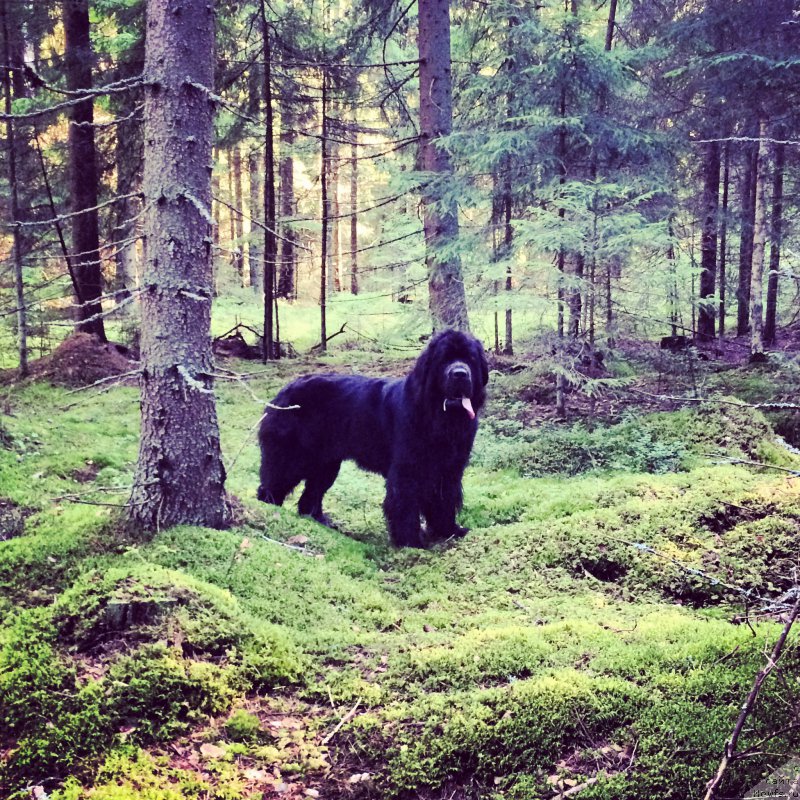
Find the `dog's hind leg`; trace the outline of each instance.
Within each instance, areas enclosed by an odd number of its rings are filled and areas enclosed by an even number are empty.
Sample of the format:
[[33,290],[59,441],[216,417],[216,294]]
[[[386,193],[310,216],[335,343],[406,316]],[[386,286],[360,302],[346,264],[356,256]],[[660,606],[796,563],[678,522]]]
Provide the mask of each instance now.
[[340,462],[328,462],[314,467],[312,471],[306,477],[304,490],[298,502],[298,514],[311,517],[325,526],[330,524],[322,509],[322,502],[325,494],[335,481],[340,468]]

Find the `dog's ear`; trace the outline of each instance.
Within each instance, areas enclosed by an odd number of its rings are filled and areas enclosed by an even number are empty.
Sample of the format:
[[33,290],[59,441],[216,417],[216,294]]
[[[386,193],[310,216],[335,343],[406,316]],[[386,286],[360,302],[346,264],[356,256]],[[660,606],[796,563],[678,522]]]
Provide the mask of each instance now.
[[483,346],[480,341],[475,340],[473,346],[476,353],[477,362],[479,366],[480,376],[481,382],[484,387],[488,384],[489,374],[488,363]]

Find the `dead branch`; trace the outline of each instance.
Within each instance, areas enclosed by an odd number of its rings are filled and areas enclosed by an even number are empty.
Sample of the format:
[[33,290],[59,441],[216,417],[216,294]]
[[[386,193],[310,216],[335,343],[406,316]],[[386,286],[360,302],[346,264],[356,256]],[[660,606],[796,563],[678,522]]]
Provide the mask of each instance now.
[[[325,338],[325,343],[326,343],[335,337],[345,332],[345,329],[347,325],[347,322],[345,322],[338,331],[333,333]],[[322,346],[322,342],[316,344],[311,348],[309,352],[316,352],[320,350]]]
[[730,763],[737,758],[736,748],[743,729],[757,699],[764,682],[775,667],[781,656],[785,643],[795,621],[800,613],[800,591],[798,597],[765,665],[757,674],[749,694],[741,709],[740,713],[733,730],[725,746],[725,751],[715,775],[707,784],[707,790],[704,800],[714,800],[719,786]]

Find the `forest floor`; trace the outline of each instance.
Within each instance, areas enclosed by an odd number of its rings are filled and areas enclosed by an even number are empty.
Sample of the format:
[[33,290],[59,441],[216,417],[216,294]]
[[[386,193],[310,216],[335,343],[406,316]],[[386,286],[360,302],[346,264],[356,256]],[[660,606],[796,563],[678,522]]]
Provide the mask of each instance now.
[[[0,404],[0,796],[70,799],[131,800],[338,797],[630,799],[702,797],[744,699],[780,627],[787,594],[797,582],[800,517],[800,412],[738,405],[791,401],[800,390],[800,367],[788,351],[759,366],[728,355],[669,354],[641,344],[622,347],[569,400],[570,420],[555,421],[553,382],[539,343],[520,356],[494,359],[487,407],[465,481],[467,537],[424,551],[391,549],[381,512],[382,480],[347,464],[327,498],[338,532],[298,517],[291,501],[281,510],[255,502],[259,454],[253,433],[264,403],[290,377],[318,369],[403,375],[411,360],[351,349],[269,365],[225,360],[223,367],[250,374],[218,385],[218,409],[230,491],[236,498],[238,526],[225,532],[184,526],[161,532],[145,543],[125,539],[117,521],[131,481],[139,441],[136,387],[100,384],[82,393],[41,380],[3,387]],[[798,640],[793,636],[780,666],[767,681],[739,746],[754,753],[730,766],[723,793],[736,797],[796,751]]]

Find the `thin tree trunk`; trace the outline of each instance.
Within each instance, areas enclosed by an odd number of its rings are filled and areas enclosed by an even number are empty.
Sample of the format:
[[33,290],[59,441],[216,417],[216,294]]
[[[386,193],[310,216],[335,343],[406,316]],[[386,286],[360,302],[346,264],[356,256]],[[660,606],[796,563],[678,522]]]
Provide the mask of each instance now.
[[700,297],[698,321],[698,339],[707,343],[715,338],[715,308],[708,299],[714,295],[716,282],[717,239],[720,172],[720,149],[717,141],[707,143],[703,169],[704,179],[702,202],[703,223],[701,244]]
[[265,0],[260,0],[260,8],[264,59],[263,92],[265,115],[265,132],[264,207],[265,233],[263,282],[264,290],[264,321],[263,358],[264,362],[280,356],[274,349],[274,312],[277,257],[275,186],[274,131],[271,65],[271,45],[269,25],[267,20]]
[[327,103],[328,81],[327,74],[323,72],[321,99],[321,154],[320,175],[321,197],[321,219],[322,223],[321,238],[320,295],[320,347],[323,352],[327,350],[326,306],[328,238],[328,225],[330,212],[328,194],[328,171],[327,167],[328,151],[328,121],[327,116],[328,110]]
[[[350,154],[350,283],[351,294],[358,295],[359,291],[358,260],[358,165],[357,155],[358,147],[357,141],[358,134],[355,126],[352,135]],[[354,114],[354,121],[357,122],[357,118]]]
[[[340,255],[341,247],[340,224],[339,182],[340,162],[339,155],[340,147],[339,142],[331,141],[329,149],[330,155],[329,160],[330,178],[329,191],[331,211],[330,229],[331,235],[331,242],[329,254],[329,288],[336,292],[341,291],[341,260]],[[334,139],[341,138],[341,128],[337,119],[333,135]],[[334,106],[334,113],[339,106]]]
[[232,165],[234,196],[232,203],[235,208],[233,212],[234,231],[236,242],[236,248],[239,254],[239,272],[242,286],[249,285],[248,265],[245,258],[243,215],[244,208],[243,203],[243,190],[241,150],[238,143],[233,146],[232,155]]
[[[19,199],[17,179],[17,158],[14,125],[10,115],[12,111],[12,88],[9,67],[2,68],[4,95],[4,110],[8,116],[6,120],[6,144],[7,166],[10,195],[10,209],[12,226],[13,256],[15,291],[19,369],[19,376],[25,378],[28,374],[28,328],[24,292],[21,229],[15,224],[20,221],[19,208]],[[0,14],[2,18],[3,54],[5,66],[10,63],[10,51],[7,0],[0,0]]]
[[751,360],[761,360],[764,355],[763,326],[763,279],[767,218],[766,187],[768,163],[767,120],[762,117],[759,123],[759,139],[756,152],[757,171],[755,181],[756,187],[750,301],[751,345]]
[[252,219],[248,242],[248,251],[250,287],[259,292],[263,284],[263,263],[264,229],[257,223],[261,222],[262,200],[263,194],[261,162],[260,154],[257,149],[252,149],[248,154],[249,192],[249,214]]
[[772,347],[776,341],[776,325],[779,271],[782,240],[783,192],[783,176],[785,164],[785,146],[782,142],[774,146],[774,170],[772,196],[770,255],[764,335],[764,344]]
[[[68,137],[69,182],[72,213],[76,214],[72,219],[73,267],[79,284],[82,302],[79,306],[79,330],[97,335],[102,341],[106,341],[102,312],[103,283],[99,247],[97,175],[95,139],[93,121],[93,99],[89,97],[70,107]],[[72,92],[92,89],[93,54],[91,44],[88,0],[64,0],[63,15],[65,42],[65,65],[67,89]]]
[[[420,133],[420,160],[422,169],[445,179],[453,173],[449,153],[436,142],[439,138],[450,133],[452,125],[452,103],[449,0],[419,0],[419,37]],[[469,330],[466,296],[460,261],[454,254],[443,255],[442,250],[453,243],[458,235],[457,206],[453,203],[442,209],[441,196],[428,187],[423,191],[423,224],[425,236],[430,308],[434,329],[449,328]]]
[[506,164],[507,169],[504,178],[503,205],[504,221],[504,230],[503,251],[507,264],[506,268],[505,289],[507,301],[505,312],[505,341],[503,351],[505,355],[513,355],[513,317],[510,302],[511,293],[513,289],[511,261],[513,246],[512,207],[513,203],[510,164]]
[[213,292],[215,297],[219,295],[217,261],[220,251],[221,203],[217,200],[213,199],[220,197],[220,183],[219,170],[221,167],[221,159],[219,147],[215,146],[213,149],[212,174],[212,192],[213,224],[213,240],[214,248],[212,256],[212,272]]
[[725,335],[727,279],[727,234],[729,190],[729,145],[726,141],[724,149],[723,184],[722,209],[720,225],[719,284],[719,323],[718,330],[720,338]]
[[[285,220],[291,218],[295,212],[294,185],[294,159],[292,149],[295,143],[293,98],[290,94],[285,99],[281,108],[281,128],[280,141],[281,145],[280,174],[281,217]],[[282,233],[278,296],[287,299],[292,299],[294,295],[295,251],[295,233],[289,225],[283,224]]]
[[758,147],[748,145],[746,152],[746,161],[741,200],[741,227],[739,261],[739,277],[737,295],[737,335],[742,336],[747,334],[750,330],[750,294],[753,251],[753,231],[754,225],[757,159]]
[[144,191],[147,256],[145,282],[150,289],[142,296],[141,435],[139,455],[128,514],[133,525],[151,532],[180,523],[222,528],[230,522],[213,389],[213,361],[210,331],[211,294],[211,210],[210,171],[213,108],[206,91],[197,87],[213,87],[214,53],[214,9],[204,0],[164,0],[147,4],[145,115]]
[[235,201],[235,193],[233,171],[233,153],[230,149],[227,154],[227,183],[228,205],[229,241],[230,261],[235,276],[237,276],[239,285],[242,285],[243,281],[241,253],[239,246],[236,242],[236,222]]

